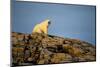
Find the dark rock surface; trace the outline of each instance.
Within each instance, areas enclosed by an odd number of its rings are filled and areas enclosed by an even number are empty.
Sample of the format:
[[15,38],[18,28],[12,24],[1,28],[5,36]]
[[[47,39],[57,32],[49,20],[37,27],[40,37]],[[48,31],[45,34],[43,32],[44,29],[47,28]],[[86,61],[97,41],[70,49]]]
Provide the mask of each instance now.
[[11,40],[12,44],[12,66],[27,65],[32,65],[49,64],[53,64],[75,62],[82,62],[95,61],[96,59],[96,47],[89,43],[75,39],[65,38],[60,37],[56,36],[49,35],[36,33],[31,34],[27,34],[12,32]]

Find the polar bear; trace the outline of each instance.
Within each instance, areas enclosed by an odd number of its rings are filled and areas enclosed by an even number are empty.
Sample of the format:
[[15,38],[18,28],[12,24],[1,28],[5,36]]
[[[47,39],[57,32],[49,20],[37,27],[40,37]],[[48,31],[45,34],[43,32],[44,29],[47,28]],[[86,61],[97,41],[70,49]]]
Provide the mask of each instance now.
[[33,34],[34,32],[41,33],[48,34],[48,28],[51,23],[50,20],[46,19],[48,20],[45,20],[42,22],[38,24],[36,24],[32,32]]

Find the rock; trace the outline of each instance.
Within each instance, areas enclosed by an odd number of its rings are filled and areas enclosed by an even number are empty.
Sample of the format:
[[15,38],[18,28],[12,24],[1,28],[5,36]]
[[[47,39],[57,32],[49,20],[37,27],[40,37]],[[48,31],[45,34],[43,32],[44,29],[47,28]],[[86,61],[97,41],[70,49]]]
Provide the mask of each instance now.
[[26,65],[30,65],[30,64],[32,65],[47,64],[65,63],[74,62],[92,61],[95,61],[96,59],[96,47],[92,45],[89,43],[82,41],[81,41],[77,39],[64,38],[56,36],[49,35],[45,34],[35,33],[30,34],[26,34],[14,32],[12,32],[12,36],[11,40],[12,44],[12,64],[13,66]]
[[29,56],[28,61],[33,61],[33,59],[34,58],[30,57]]
[[43,59],[41,60],[36,64],[45,64],[45,60]]
[[64,43],[67,44],[71,44],[71,42],[67,40],[65,40]]
[[72,60],[72,56],[70,54],[66,54],[66,60],[67,62]]

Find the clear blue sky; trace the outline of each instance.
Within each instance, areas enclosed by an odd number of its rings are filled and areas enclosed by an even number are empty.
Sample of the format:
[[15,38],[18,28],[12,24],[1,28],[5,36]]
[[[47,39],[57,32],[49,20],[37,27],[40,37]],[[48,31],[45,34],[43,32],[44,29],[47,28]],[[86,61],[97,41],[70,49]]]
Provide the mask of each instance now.
[[56,4],[44,3],[28,2],[18,2],[14,1],[12,4],[12,31],[14,32],[29,33],[29,34],[31,33],[33,28],[35,25],[35,24],[39,23],[44,20],[47,19],[51,20],[51,25],[49,27],[49,33],[50,35],[54,35],[63,37],[79,39],[85,41],[86,41],[95,45],[95,24],[96,18],[95,20],[96,14],[96,7],[94,6],[89,6],[83,5],[85,6],[79,5],[73,5],[65,4],[67,5],[61,4]]

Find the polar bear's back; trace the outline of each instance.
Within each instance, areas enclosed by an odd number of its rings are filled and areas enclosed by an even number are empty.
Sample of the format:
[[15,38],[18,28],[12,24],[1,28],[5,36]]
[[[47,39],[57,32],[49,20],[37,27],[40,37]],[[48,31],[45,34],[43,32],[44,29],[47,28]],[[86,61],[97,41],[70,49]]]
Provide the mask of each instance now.
[[33,33],[34,32],[41,33],[41,29],[40,31],[39,26],[41,25],[37,24],[36,24],[32,32]]

